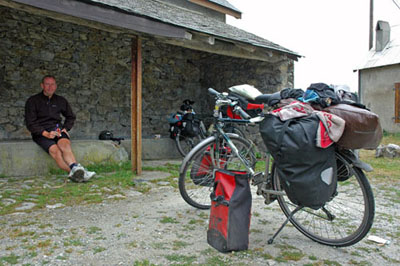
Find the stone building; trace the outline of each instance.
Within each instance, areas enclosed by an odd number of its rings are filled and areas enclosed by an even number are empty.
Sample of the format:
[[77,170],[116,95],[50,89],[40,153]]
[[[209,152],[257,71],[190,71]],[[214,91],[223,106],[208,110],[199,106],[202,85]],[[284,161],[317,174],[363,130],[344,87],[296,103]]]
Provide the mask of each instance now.
[[392,133],[400,133],[400,25],[395,25],[391,27],[388,22],[382,21],[378,21],[376,26],[375,39],[375,45],[368,53],[358,70],[359,76],[359,93],[362,103],[366,105],[372,111],[379,115],[383,130]]
[[294,62],[300,57],[295,53],[281,46],[225,23],[226,14],[240,18],[241,12],[224,0],[203,1],[181,0],[131,0],[62,0],[58,1],[42,0],[0,0],[0,142],[15,140],[30,140],[30,135],[24,124],[24,105],[27,98],[41,90],[39,84],[44,74],[56,75],[58,83],[57,93],[67,98],[78,118],[71,132],[73,139],[96,140],[100,131],[107,129],[113,131],[115,135],[135,140],[134,145],[141,149],[131,150],[140,161],[142,140],[152,139],[159,134],[164,138],[168,137],[167,115],[177,110],[184,99],[194,99],[196,111],[205,116],[211,114],[213,98],[206,93],[209,86],[224,92],[229,86],[246,83],[253,85],[264,92],[272,92],[287,87],[292,87]]

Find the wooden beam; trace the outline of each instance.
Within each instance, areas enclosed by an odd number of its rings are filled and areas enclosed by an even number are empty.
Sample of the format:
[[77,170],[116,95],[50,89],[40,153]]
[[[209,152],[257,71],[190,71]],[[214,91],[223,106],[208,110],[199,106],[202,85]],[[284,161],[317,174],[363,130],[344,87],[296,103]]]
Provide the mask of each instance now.
[[395,83],[395,119],[395,123],[400,123],[400,83]]
[[140,36],[136,38],[132,39],[131,58],[131,65],[132,69],[131,76],[131,155],[132,171],[138,175],[142,175],[142,69],[141,46],[141,41]]
[[0,0],[0,5],[16,8],[22,10],[27,9],[26,6],[37,8],[41,14],[48,12],[58,14],[58,16],[49,16],[55,19],[63,20],[57,17],[61,15],[65,16],[74,17],[77,19],[82,19],[122,28],[152,35],[175,38],[187,38],[187,32],[185,29],[164,23],[138,16],[100,4],[89,4],[81,1],[69,0]]
[[218,5],[209,1],[203,0],[189,0],[189,1],[197,4],[208,8],[225,14],[230,15],[238,19],[241,19],[241,13],[220,5]]
[[278,63],[287,60],[287,57],[297,61],[297,57],[296,56],[284,53],[280,53],[264,48],[259,47],[255,47],[255,49],[250,49],[245,45],[243,46],[237,45],[233,42],[230,42],[218,39],[215,39],[212,44],[205,42],[204,39],[194,37],[192,40],[181,40],[165,38],[157,38],[162,42],[169,44],[183,47],[191,49],[196,50],[222,55],[241,58],[246,59],[256,60],[274,63]]

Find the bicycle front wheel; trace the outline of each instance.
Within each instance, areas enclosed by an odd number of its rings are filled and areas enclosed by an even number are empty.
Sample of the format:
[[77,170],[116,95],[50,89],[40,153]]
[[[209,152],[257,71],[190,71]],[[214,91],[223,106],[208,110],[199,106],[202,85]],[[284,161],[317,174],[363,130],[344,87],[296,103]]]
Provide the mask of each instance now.
[[[370,229],[372,225],[374,217],[375,207],[373,194],[369,183],[362,170],[354,166],[348,162],[340,154],[336,153],[338,169],[338,179],[344,181],[339,181],[337,185],[337,192],[331,201],[327,202],[324,207],[317,210],[306,208],[299,210],[292,218],[291,223],[302,233],[309,238],[322,244],[332,246],[341,247],[353,245],[363,239]],[[287,196],[278,196],[278,201],[282,210],[287,217],[298,206],[290,202]],[[282,190],[279,177],[276,171],[274,171],[273,184],[275,190]]]
[[[196,208],[203,209],[208,209],[211,207],[210,194],[212,191],[214,182],[213,169],[223,169],[241,171],[246,171],[246,167],[237,155],[233,151],[226,141],[222,139],[217,140],[215,135],[206,139],[193,149],[184,159],[181,167],[179,181],[179,191],[184,200],[190,205]],[[256,160],[254,148],[251,142],[235,135],[228,134],[232,142],[237,149],[241,157],[247,162],[249,166],[254,167]]]

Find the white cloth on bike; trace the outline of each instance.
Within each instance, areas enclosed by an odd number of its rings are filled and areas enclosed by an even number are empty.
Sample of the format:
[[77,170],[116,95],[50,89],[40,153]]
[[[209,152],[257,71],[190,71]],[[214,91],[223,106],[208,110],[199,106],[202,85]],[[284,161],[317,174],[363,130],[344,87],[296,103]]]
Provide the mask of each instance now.
[[313,113],[314,109],[308,104],[295,100],[289,104],[279,108],[272,111],[272,115],[273,114],[279,117],[281,121],[285,121],[294,118],[300,117],[307,116]]
[[318,128],[317,137],[317,146],[323,148],[329,147],[333,142],[337,142],[343,134],[345,126],[345,120],[344,120],[338,116],[326,112],[320,111],[315,111],[315,112],[320,120],[320,124]]

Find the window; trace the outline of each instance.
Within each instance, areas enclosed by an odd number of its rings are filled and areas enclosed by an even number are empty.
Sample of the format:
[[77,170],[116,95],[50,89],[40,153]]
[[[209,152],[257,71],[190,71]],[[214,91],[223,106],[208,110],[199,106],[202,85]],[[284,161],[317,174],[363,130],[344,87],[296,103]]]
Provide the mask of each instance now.
[[395,83],[395,115],[394,119],[395,123],[400,123],[400,83]]

